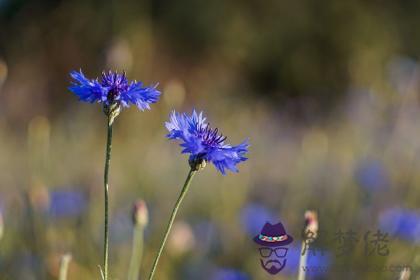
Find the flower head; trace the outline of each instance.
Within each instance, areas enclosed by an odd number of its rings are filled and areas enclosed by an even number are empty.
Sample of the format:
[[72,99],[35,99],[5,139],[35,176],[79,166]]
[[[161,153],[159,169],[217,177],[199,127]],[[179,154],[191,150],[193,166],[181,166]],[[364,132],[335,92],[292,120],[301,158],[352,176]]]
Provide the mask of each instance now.
[[249,144],[247,140],[236,146],[225,144],[226,137],[220,134],[217,128],[212,129],[201,111],[198,115],[195,110],[191,115],[181,114],[174,111],[170,116],[170,121],[165,124],[169,132],[167,136],[170,139],[176,139],[181,141],[182,153],[190,153],[189,161],[192,168],[197,170],[207,162],[213,163],[216,168],[224,175],[226,174],[225,169],[235,172],[239,172],[235,165],[248,159],[244,156],[248,151]]
[[156,85],[149,87],[143,87],[141,82],[134,81],[128,82],[125,72],[121,73],[113,72],[102,72],[102,75],[100,79],[89,79],[85,77],[81,70],[79,72],[73,70],[70,74],[72,81],[72,86],[68,89],[77,95],[81,101],[93,103],[94,102],[102,103],[105,109],[112,106],[123,107],[128,107],[133,104],[137,106],[140,110],[150,109],[150,104],[157,102],[161,93],[156,89]]

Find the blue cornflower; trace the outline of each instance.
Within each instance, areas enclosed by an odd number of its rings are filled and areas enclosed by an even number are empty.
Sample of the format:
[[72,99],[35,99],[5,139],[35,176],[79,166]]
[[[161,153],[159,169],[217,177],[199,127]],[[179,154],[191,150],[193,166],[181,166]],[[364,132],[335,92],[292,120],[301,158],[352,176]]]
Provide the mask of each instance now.
[[150,109],[150,104],[158,101],[160,94],[160,92],[156,89],[157,85],[145,88],[141,82],[134,81],[128,82],[125,72],[120,74],[116,72],[102,72],[101,79],[89,79],[85,77],[81,70],[79,71],[81,72],[73,71],[69,74],[72,78],[72,86],[68,89],[77,95],[81,101],[93,103],[94,102],[103,103],[104,108],[117,105],[117,106],[128,107],[132,104],[136,105],[141,110]]
[[389,173],[385,165],[381,161],[372,159],[365,159],[361,161],[356,169],[355,176],[356,181],[361,187],[367,191],[378,191],[386,189],[389,187]]
[[165,124],[169,132],[167,136],[170,139],[174,139],[181,140],[183,149],[182,153],[190,153],[189,161],[192,168],[197,170],[207,162],[212,162],[217,169],[224,175],[226,174],[225,169],[228,169],[234,172],[239,172],[235,165],[248,159],[244,156],[248,151],[249,144],[247,140],[236,146],[232,146],[224,143],[226,137],[220,134],[217,129],[212,129],[204,117],[202,112],[197,114],[195,109],[191,115],[181,114],[173,111],[170,116],[170,121]]
[[249,203],[241,210],[240,215],[240,220],[241,224],[244,229],[250,236],[254,236],[259,233],[261,229],[267,221],[276,221],[276,216],[273,211],[268,208],[262,204],[258,203]]
[[52,218],[64,218],[77,217],[81,216],[86,209],[88,204],[87,198],[85,194],[79,191],[59,190],[50,193],[50,198],[49,213]]
[[396,207],[394,208],[387,209],[380,214],[379,219],[379,225],[380,229],[391,235],[398,237],[401,239],[418,244],[420,244],[420,212],[416,210],[404,208]]

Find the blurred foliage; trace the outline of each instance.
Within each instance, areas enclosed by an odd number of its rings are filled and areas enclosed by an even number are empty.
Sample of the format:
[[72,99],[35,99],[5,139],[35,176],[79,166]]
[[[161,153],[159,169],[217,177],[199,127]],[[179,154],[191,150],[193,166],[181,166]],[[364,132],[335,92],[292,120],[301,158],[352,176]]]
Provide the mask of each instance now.
[[270,1],[263,4],[257,1],[201,1],[191,0],[169,1],[82,1],[24,1],[2,0],[1,7],[0,53],[8,64],[11,71],[21,73],[19,80],[31,74],[31,70],[20,70],[28,62],[41,77],[36,78],[34,91],[42,91],[55,104],[46,111],[60,110],[65,103],[59,93],[65,84],[67,71],[82,66],[90,71],[106,66],[106,52],[116,40],[122,39],[127,41],[133,53],[133,72],[155,79],[163,79],[156,72],[167,72],[170,76],[175,69],[189,81],[194,82],[190,72],[197,68],[212,66],[233,75],[238,82],[233,85],[231,91],[240,91],[278,101],[281,106],[295,101],[294,97],[301,97],[306,101],[298,106],[297,110],[305,110],[308,103],[319,112],[330,108],[345,91],[349,84],[364,86],[385,74],[379,69],[396,53],[402,53],[418,59],[420,46],[419,33],[415,27],[420,23],[420,4],[414,1],[399,3],[392,1],[353,1],[344,3],[331,0],[320,4],[309,0],[293,1]]

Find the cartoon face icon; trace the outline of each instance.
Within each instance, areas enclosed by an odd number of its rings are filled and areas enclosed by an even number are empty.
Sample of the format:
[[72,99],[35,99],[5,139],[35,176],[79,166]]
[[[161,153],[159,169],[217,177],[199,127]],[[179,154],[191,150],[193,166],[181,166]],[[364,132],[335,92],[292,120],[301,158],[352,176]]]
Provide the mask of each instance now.
[[288,248],[282,247],[273,248],[267,247],[260,247],[259,249],[261,258],[260,261],[262,268],[268,272],[269,273],[274,275],[281,271],[285,266],[287,261],[286,257]]
[[254,237],[254,241],[259,245],[260,261],[262,268],[272,275],[279,273],[286,265],[287,260],[286,258],[288,250],[286,246],[290,244],[293,240],[292,236],[288,235],[285,230],[282,224],[280,223],[273,225],[267,222],[262,229],[260,234]]

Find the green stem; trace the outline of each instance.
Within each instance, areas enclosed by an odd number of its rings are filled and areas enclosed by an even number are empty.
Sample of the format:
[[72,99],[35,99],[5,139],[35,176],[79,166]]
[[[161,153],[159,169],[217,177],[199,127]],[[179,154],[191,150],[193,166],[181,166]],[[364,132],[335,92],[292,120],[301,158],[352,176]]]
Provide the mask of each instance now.
[[109,248],[108,241],[109,243],[108,232],[108,199],[109,189],[108,178],[110,163],[111,156],[112,140],[112,121],[111,117],[108,117],[107,141],[106,148],[106,155],[104,171],[104,185],[105,203],[105,207],[104,220],[105,218],[104,227],[104,254],[103,267],[104,271],[103,272],[103,276],[104,280],[108,280],[108,252]]
[[153,264],[148,280],[152,280],[160,257],[170,232],[172,226],[174,221],[180,205],[185,196],[188,191],[191,181],[194,176],[196,172],[195,170],[191,169],[188,175],[180,194],[177,201],[176,202],[174,207],[165,232],[164,237],[161,243],[156,257]]
[[70,254],[66,254],[62,256],[60,262],[59,276],[59,280],[65,280],[67,279],[68,267],[69,263],[71,260],[71,256]]
[[306,272],[306,267],[307,259],[309,244],[307,245],[305,241],[305,240],[302,241],[301,252],[299,262],[298,276],[298,280],[305,280]]
[[139,276],[139,272],[140,270],[143,252],[144,238],[143,239],[144,227],[141,225],[135,225],[133,233],[133,242],[132,251],[129,268],[128,279],[129,280],[138,280]]

